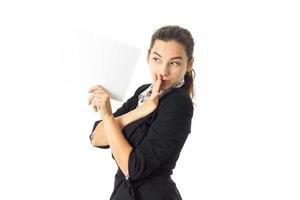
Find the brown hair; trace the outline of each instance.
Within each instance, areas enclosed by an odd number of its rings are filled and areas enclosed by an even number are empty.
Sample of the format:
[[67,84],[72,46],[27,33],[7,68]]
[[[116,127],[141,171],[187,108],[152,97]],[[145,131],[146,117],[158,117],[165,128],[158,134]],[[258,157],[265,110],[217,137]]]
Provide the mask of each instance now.
[[[183,45],[185,48],[186,53],[188,58],[188,63],[193,59],[194,43],[193,37],[192,36],[190,32],[186,29],[176,25],[168,25],[170,26],[165,26],[160,28],[153,33],[151,40],[150,47],[148,51],[148,54],[150,54],[152,48],[156,40],[162,40],[167,42],[168,41],[174,40],[179,43]],[[185,87],[188,91],[190,95],[191,99],[193,99],[195,95],[194,84],[194,79],[196,75],[196,74],[193,68],[191,71],[187,71],[185,75],[184,76],[185,83],[184,84]]]

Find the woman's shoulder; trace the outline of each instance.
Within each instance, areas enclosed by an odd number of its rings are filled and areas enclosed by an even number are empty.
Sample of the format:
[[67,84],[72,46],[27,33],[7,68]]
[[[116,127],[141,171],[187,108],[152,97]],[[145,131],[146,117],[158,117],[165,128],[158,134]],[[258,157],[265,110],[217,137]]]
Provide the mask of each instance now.
[[161,98],[159,102],[159,108],[166,111],[172,111],[170,112],[177,111],[181,111],[186,112],[193,113],[193,103],[191,98],[188,92],[184,87],[179,87],[181,88],[176,88],[172,90]]

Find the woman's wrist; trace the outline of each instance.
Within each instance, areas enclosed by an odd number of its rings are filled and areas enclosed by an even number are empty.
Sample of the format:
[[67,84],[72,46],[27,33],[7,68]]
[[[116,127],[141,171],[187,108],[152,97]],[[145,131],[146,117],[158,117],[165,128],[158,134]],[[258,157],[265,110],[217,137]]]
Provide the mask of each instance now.
[[115,117],[111,114],[106,114],[108,115],[103,115],[102,117],[102,121],[106,121],[106,120],[114,118]]

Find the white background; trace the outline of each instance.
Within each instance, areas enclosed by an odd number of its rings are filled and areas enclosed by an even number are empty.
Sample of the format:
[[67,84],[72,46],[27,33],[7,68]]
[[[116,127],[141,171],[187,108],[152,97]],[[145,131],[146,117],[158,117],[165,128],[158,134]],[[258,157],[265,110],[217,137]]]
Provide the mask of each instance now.
[[[191,133],[183,149],[172,177],[176,183],[183,199],[219,200],[224,199],[237,200],[300,199],[300,138],[300,87],[300,3],[295,0],[235,0],[223,1],[219,0],[199,1],[67,1],[7,1],[0,2],[0,111],[1,115],[0,136],[0,199],[6,200],[17,199],[85,199],[108,199],[113,189],[113,177],[117,168],[110,151],[91,147],[88,138],[95,120],[100,117],[87,103],[88,95],[88,87],[82,83],[84,79],[80,77],[85,71],[84,67],[68,71],[60,62],[60,43],[63,36],[65,27],[78,27],[141,48],[145,52],[141,56],[126,95],[130,97],[138,86],[151,80],[145,55],[153,31],[163,25],[177,24],[189,29],[195,38],[196,104]],[[120,102],[112,102],[114,110],[119,106]]]

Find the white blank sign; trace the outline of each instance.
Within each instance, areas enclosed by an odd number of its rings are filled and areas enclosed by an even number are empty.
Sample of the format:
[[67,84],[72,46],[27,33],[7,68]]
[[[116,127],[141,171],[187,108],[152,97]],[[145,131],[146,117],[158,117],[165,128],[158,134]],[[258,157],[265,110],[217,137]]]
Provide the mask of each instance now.
[[[133,46],[112,40],[102,36],[91,33],[85,30],[75,29],[66,29],[64,38],[62,44],[63,48],[62,55],[62,65],[67,75],[66,79],[83,85],[87,87],[98,84],[104,87],[109,93],[112,99],[122,102],[129,84],[136,65],[140,54],[140,49]],[[72,74],[80,74],[80,77],[72,77]],[[75,69],[77,73],[72,73]],[[74,81],[74,79],[79,79],[78,81]]]

